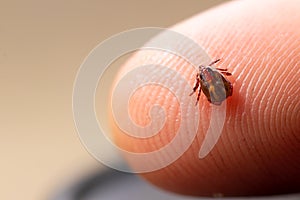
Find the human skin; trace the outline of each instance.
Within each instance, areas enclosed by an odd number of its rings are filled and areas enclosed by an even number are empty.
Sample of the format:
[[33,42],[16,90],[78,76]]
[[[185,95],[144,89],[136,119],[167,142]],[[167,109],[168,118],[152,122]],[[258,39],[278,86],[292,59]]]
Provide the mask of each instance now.
[[[195,16],[171,28],[191,38],[204,48],[212,59],[221,58],[221,62],[216,65],[221,68],[227,68],[233,75],[227,78],[233,83],[233,96],[228,98],[226,102],[226,120],[220,138],[212,150],[206,157],[199,159],[198,154],[210,121],[209,116],[211,105],[202,93],[198,105],[201,119],[195,140],[186,152],[177,160],[168,166],[156,171],[140,174],[147,180],[161,188],[178,193],[191,195],[210,196],[217,194],[228,196],[255,195],[264,195],[300,192],[300,64],[300,1],[251,1],[230,2]],[[140,140],[124,134],[117,126],[112,117],[110,121],[116,143],[124,149],[135,152],[146,152],[155,150],[167,144],[174,136],[179,125],[180,105],[174,96],[170,95],[167,89],[156,86],[148,86],[148,89],[137,91],[130,100],[129,111],[131,118],[138,124],[142,126],[148,124],[150,120],[148,116],[149,106],[158,103],[167,110],[166,117],[166,124],[157,136],[145,140]],[[137,53],[125,64],[120,72],[116,82],[127,72],[138,66],[151,63],[162,64],[176,70],[186,78],[191,88],[195,80],[196,71],[190,64],[174,55],[151,50],[146,50]],[[195,97],[187,96],[182,100],[187,101]],[[190,54],[198,54],[190,49]],[[187,48],[183,45],[177,48]],[[157,162],[164,162],[158,158]]]

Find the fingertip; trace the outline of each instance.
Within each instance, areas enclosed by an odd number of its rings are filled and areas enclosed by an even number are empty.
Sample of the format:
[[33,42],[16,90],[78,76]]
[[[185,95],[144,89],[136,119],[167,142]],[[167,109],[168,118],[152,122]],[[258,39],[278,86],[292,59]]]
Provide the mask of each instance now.
[[[217,143],[208,155],[199,160],[199,152],[209,127],[211,112],[211,105],[204,95],[200,96],[199,115],[200,121],[196,138],[186,152],[177,160],[170,165],[159,170],[143,174],[146,179],[162,188],[183,194],[202,195],[210,196],[216,193],[232,196],[243,195],[265,195],[300,191],[300,176],[298,164],[300,160],[297,150],[300,146],[299,129],[299,87],[299,40],[300,33],[299,22],[300,15],[296,7],[297,1],[287,3],[283,1],[244,1],[230,3],[194,17],[172,28],[172,29],[190,37],[202,46],[212,58],[221,58],[222,62],[218,63],[218,67],[227,68],[232,75],[228,79],[233,83],[233,95],[226,100],[226,119],[222,133]],[[122,134],[115,123],[114,135],[117,143],[123,148],[138,153],[145,153],[162,148],[172,140],[181,123],[180,102],[167,89],[156,86],[150,86],[136,93],[132,97],[129,109],[133,121],[142,126],[149,124],[149,119],[148,115],[151,105],[158,104],[165,108],[167,120],[164,127],[157,136],[146,139],[138,139]],[[194,68],[187,62],[175,56],[164,53],[148,50],[137,54],[123,68],[123,74],[129,71],[136,66],[147,64],[150,60],[163,65],[168,65],[187,79],[191,88],[194,81]],[[191,101],[197,98],[186,94],[183,101]],[[192,122],[193,112],[188,111],[191,119],[188,123]],[[198,55],[192,49],[188,53]],[[163,75],[169,75],[161,73],[161,78],[167,80]],[[163,158],[157,158],[157,162],[162,162]],[[182,90],[179,86],[175,86],[178,90]]]

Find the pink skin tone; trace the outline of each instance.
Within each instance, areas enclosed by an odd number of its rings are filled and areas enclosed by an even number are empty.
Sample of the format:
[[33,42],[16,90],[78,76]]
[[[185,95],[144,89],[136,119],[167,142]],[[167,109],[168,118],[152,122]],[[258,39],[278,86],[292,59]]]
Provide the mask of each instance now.
[[[250,1],[230,2],[195,16],[171,28],[190,37],[206,49],[211,58],[222,58],[216,67],[227,68],[233,75],[228,77],[233,86],[233,95],[227,98],[227,106],[226,119],[222,134],[213,150],[203,159],[198,159],[198,153],[210,121],[209,116],[211,106],[204,95],[200,97],[198,105],[201,119],[196,139],[180,159],[168,166],[158,171],[142,174],[145,179],[161,188],[178,193],[203,196],[210,196],[220,193],[226,196],[279,194],[299,191],[300,185],[300,133],[300,95],[300,28],[300,22],[299,1]],[[149,86],[148,89],[139,91],[132,97],[129,109],[132,119],[142,126],[149,123],[148,113],[150,105],[157,103],[166,108],[166,124],[158,136],[145,140],[139,140],[123,134],[111,120],[111,126],[114,130],[113,135],[118,145],[127,150],[138,152],[152,151],[161,147],[168,143],[175,134],[178,124],[173,122],[179,119],[179,103],[167,91],[156,86]],[[123,67],[120,76],[134,67],[146,64],[149,60],[169,66],[186,77],[192,87],[195,81],[195,70],[185,61],[175,56],[151,50],[145,50],[134,55]],[[188,101],[195,96],[187,96],[184,100]],[[196,55],[198,52],[189,52]]]

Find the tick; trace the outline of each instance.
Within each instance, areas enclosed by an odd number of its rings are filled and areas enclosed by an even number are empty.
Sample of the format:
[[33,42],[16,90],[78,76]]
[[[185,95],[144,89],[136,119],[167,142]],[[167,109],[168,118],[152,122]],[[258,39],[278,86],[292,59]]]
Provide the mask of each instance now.
[[225,69],[218,68],[214,68],[211,66],[220,61],[220,59],[217,59],[209,64],[208,66],[201,65],[200,64],[198,73],[196,75],[196,81],[192,92],[190,96],[192,95],[198,90],[197,100],[195,106],[199,101],[201,91],[201,89],[209,102],[215,105],[221,105],[221,104],[227,97],[232,96],[233,90],[233,88],[232,83],[224,76],[231,76],[232,74]]

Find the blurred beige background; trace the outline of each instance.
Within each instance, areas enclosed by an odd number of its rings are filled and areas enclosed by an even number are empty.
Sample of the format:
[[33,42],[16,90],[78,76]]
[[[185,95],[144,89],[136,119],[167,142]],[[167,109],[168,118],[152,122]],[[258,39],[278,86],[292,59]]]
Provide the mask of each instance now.
[[18,199],[27,200],[44,199],[59,186],[69,182],[75,177],[102,166],[90,156],[81,144],[77,135],[73,121],[72,110],[72,88],[77,71],[84,59],[93,48],[99,43],[112,35],[132,28],[148,26],[167,27],[222,2],[222,0],[194,0],[180,1],[168,0],[140,1],[136,0],[126,1],[28,1],[6,1],[0,0],[0,137],[0,154],[1,158],[0,175],[0,199]]

